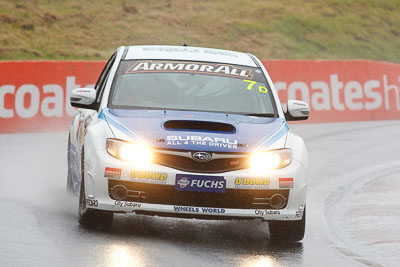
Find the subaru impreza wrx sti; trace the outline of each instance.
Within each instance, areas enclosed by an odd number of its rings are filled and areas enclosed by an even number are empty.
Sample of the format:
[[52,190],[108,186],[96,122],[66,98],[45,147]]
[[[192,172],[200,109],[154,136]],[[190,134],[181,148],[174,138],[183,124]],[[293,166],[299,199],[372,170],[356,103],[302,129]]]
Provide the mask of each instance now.
[[288,100],[286,113],[282,108],[276,91],[269,75],[261,62],[254,55],[238,52],[197,47],[161,46],[130,46],[118,48],[107,62],[94,88],[79,88],[72,91],[70,99],[72,106],[79,108],[70,126],[68,148],[68,190],[79,196],[79,221],[82,226],[90,228],[107,228],[111,226],[114,213],[127,213],[201,219],[248,219],[259,218],[269,222],[271,236],[279,239],[293,241],[300,240],[304,237],[308,162],[306,149],[302,139],[290,131],[286,121],[308,119],[310,109],[307,103],[295,100]]

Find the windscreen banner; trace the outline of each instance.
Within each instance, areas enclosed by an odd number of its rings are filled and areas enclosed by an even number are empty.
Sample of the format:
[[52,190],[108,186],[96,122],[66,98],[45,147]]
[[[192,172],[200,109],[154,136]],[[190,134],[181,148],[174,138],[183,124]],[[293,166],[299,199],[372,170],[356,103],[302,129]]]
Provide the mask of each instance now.
[[[276,60],[263,62],[273,81],[282,104],[286,103],[288,99],[295,99],[302,100],[310,104],[311,110],[310,118],[305,122],[335,122],[377,120],[400,119],[400,65],[391,63],[370,61],[327,61],[323,60],[309,61],[295,61]],[[106,62],[100,61],[2,61],[0,65],[0,133],[17,133],[66,130],[76,110],[69,103],[70,94],[73,89],[81,87],[93,87]]]

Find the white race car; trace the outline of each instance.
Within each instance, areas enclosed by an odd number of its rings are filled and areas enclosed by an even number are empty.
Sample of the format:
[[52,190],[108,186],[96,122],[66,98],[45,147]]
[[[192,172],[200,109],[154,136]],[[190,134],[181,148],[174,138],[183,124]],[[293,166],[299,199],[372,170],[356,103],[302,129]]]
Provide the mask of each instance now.
[[105,229],[111,226],[114,213],[125,213],[205,219],[245,219],[260,218],[269,222],[271,236],[279,240],[298,241],[304,237],[308,160],[306,148],[302,139],[290,131],[286,120],[307,120],[310,110],[308,104],[302,101],[288,100],[286,114],[282,109],[276,90],[263,64],[253,55],[239,52],[186,46],[131,46],[118,48],[106,64],[94,88],[77,88],[71,94],[71,105],[79,108],[70,126],[68,150],[68,190],[79,196],[79,222],[84,227]]

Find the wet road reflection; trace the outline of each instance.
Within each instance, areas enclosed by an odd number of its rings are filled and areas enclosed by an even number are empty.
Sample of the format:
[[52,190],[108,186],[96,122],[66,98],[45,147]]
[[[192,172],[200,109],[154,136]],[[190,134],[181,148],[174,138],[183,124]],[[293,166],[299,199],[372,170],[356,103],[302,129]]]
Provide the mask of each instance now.
[[[120,245],[110,245],[111,251],[107,256],[107,261],[112,265],[116,263],[124,264],[128,262],[135,265],[164,262],[163,256],[171,259],[171,255],[162,254],[179,254],[184,256],[177,257],[177,263],[182,263],[187,260],[194,262],[215,265],[230,263],[240,266],[275,266],[289,264],[302,265],[303,243],[283,244],[269,241],[268,224],[260,220],[248,221],[215,221],[151,217],[139,215],[116,215],[109,236],[112,241],[140,244],[143,253],[139,253],[138,249]],[[158,255],[154,258],[154,253],[145,254],[146,250],[158,251]],[[143,255],[149,255],[151,258],[143,259]]]
[[106,261],[108,266],[113,267],[119,267],[138,266],[142,266],[142,262],[143,262],[142,256],[140,252],[137,248],[133,249],[128,245],[115,244],[111,244],[104,250],[108,253],[106,253]]

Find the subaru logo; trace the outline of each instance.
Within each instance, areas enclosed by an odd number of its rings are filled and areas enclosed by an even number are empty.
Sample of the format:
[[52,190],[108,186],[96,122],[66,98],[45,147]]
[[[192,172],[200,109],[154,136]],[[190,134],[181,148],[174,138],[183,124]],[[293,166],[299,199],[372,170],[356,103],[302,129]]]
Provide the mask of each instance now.
[[196,161],[201,162],[205,162],[210,161],[212,157],[209,153],[205,152],[196,152],[192,154],[192,158]]

